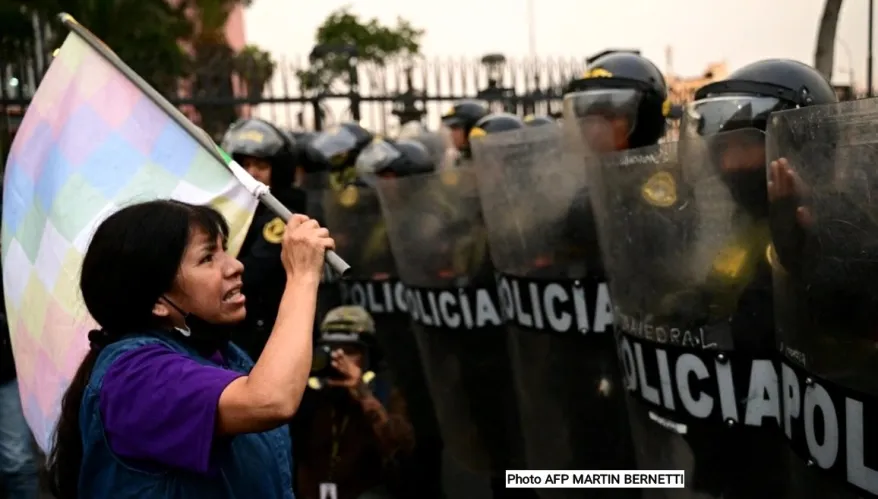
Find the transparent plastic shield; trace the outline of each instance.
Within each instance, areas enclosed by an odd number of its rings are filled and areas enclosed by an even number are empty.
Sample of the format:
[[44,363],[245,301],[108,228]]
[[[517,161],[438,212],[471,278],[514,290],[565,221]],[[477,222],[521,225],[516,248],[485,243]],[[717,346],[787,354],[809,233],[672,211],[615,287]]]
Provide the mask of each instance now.
[[472,142],[474,169],[478,178],[482,204],[490,242],[492,260],[499,271],[521,275],[535,272],[534,263],[560,257],[569,262],[571,255],[563,255],[557,243],[564,238],[575,225],[567,216],[572,205],[584,206],[585,186],[585,164],[573,154],[564,154],[560,128],[554,124],[541,127],[533,127],[487,136]]
[[305,192],[306,196],[306,214],[324,224],[324,211],[323,201],[324,191],[329,188],[329,172],[312,172],[305,175],[302,182],[301,187]]
[[[528,469],[630,469],[635,467],[625,406],[623,384],[618,366],[612,327],[612,313],[604,277],[588,196],[584,158],[565,144],[560,127],[552,124],[486,136],[472,143],[474,163],[488,235],[490,252],[498,272],[498,288],[512,345],[512,363],[522,420]],[[538,491],[542,498],[581,498],[581,491],[555,489]],[[594,497],[636,497],[640,492],[609,491],[593,493]]]
[[493,475],[520,463],[520,433],[514,393],[509,381],[511,375],[505,333],[500,315],[474,173],[468,168],[376,181],[399,276],[407,288],[409,313],[435,406],[443,440],[452,457],[472,471]]
[[408,139],[417,141],[424,145],[429,152],[433,164],[437,169],[441,169],[449,164],[449,153],[454,150],[453,144],[449,130],[444,128],[437,132],[430,131],[421,125],[416,123],[417,127],[413,127],[407,130],[403,126],[404,130],[399,134],[399,139]]
[[[878,444],[870,423],[878,413],[878,223],[878,198],[874,197],[878,179],[878,103],[874,98],[773,114],[768,131],[768,158],[779,161],[772,169],[771,212],[778,349],[782,352],[783,369],[782,386],[786,393],[795,394],[784,398],[785,434],[798,459],[796,469],[797,497],[864,497],[878,494],[878,482],[869,478],[878,463],[870,450]],[[824,453],[808,439],[810,434],[827,435],[817,442],[834,452]],[[807,412],[819,401],[820,418],[807,418]]]
[[592,164],[589,171],[592,187],[591,192],[606,270],[609,275],[614,307],[624,315],[615,319],[632,321],[685,322],[690,328],[706,328],[704,338],[695,335],[680,346],[731,350],[735,348],[735,340],[726,324],[736,309],[738,295],[747,284],[768,244],[768,234],[759,205],[764,205],[757,192],[752,206],[745,203],[753,179],[764,181],[763,153],[764,135],[761,131],[749,129],[678,143],[670,143],[604,156]]
[[387,230],[383,220],[378,195],[373,189],[366,187],[351,186],[344,191],[323,190],[321,198],[324,209],[325,226],[329,229],[336,242],[336,252],[351,264],[351,278],[358,280],[382,281],[396,276],[395,265],[387,237]]
[[[773,370],[774,347],[770,269],[766,257],[769,240],[764,158],[764,133],[749,129],[607,155],[588,164],[590,194],[613,305],[618,346],[627,390],[633,440],[640,469],[686,469],[686,494],[677,497],[776,497],[785,490],[784,447],[776,437],[777,416],[768,411],[762,412],[764,389],[776,394],[776,377]],[[670,497],[657,490],[644,497]]]
[[435,411],[427,385],[419,351],[410,327],[405,287],[397,277],[396,266],[391,250],[377,192],[372,188],[352,186],[343,192],[324,190],[322,196],[326,225],[336,242],[336,252],[352,265],[350,275],[339,282],[342,299],[346,304],[360,305],[369,311],[376,323],[376,336],[381,349],[380,356],[382,363],[391,373],[394,386],[400,390],[406,402],[408,412],[418,439],[425,444],[439,437]]
[[343,163],[347,160],[347,155],[356,148],[357,139],[351,131],[345,127],[334,127],[318,134],[311,143],[310,146],[320,154],[324,158],[328,160],[334,165],[339,165]]
[[491,267],[487,257],[485,232],[474,172],[468,169],[458,169],[453,171],[386,179],[377,179],[376,183],[400,277],[410,286],[427,287],[453,287],[466,286],[485,273],[480,271]]

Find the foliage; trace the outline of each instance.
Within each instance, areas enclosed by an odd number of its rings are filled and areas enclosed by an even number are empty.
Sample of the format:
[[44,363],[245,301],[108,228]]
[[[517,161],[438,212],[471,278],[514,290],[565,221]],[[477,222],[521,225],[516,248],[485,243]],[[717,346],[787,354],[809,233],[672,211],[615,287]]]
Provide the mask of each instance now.
[[248,45],[236,55],[233,64],[234,72],[238,74],[246,88],[247,92],[247,98],[252,101],[257,101],[261,96],[266,84],[269,82],[276,68],[276,62],[272,59],[271,54],[253,45]]
[[341,80],[348,84],[352,67],[352,55],[349,49],[356,49],[356,60],[383,65],[393,58],[410,57],[419,53],[421,39],[424,34],[424,30],[416,28],[405,19],[397,18],[396,26],[385,26],[377,19],[362,20],[358,15],[351,12],[351,6],[346,6],[331,13],[317,30],[315,38],[315,50],[312,54],[311,67],[296,74],[304,91],[330,92],[335,82]]
[[261,96],[266,83],[270,80],[275,68],[275,64],[270,55],[254,46],[245,47],[241,52],[235,53],[228,45],[225,34],[225,27],[229,16],[239,0],[189,0],[200,14],[198,26],[193,38],[194,59],[192,87],[192,95],[200,101],[196,107],[201,119],[201,127],[216,139],[220,138],[231,123],[239,117],[237,106],[223,103],[234,99],[238,96],[235,90],[235,78],[244,86],[248,96],[252,101]]
[[225,34],[226,21],[237,5],[249,6],[253,0],[183,0],[176,2],[155,0],[0,0],[0,60],[12,61],[31,58],[34,54],[33,18],[35,14],[52,25],[56,37],[45,41],[47,53],[60,45],[68,31],[57,25],[55,17],[61,11],[69,13],[108,45],[133,69],[164,95],[177,98],[183,83],[188,82],[192,96],[215,101],[198,106],[202,126],[216,136],[238,117],[235,106],[218,106],[218,102],[235,98],[233,82],[235,73],[245,85],[248,96],[252,99],[260,96],[265,85],[272,77],[275,66],[269,54],[251,46],[236,54],[228,45]]
[[178,40],[185,39],[192,35],[194,25],[185,14],[183,5],[175,7],[165,0],[126,0],[104,1],[81,0],[0,0],[0,17],[2,24],[0,31],[0,49],[2,56],[11,57],[33,56],[34,47],[33,15],[37,15],[42,21],[53,25],[55,37],[45,40],[47,49],[59,46],[68,31],[58,26],[55,17],[59,12],[67,12],[99,37],[136,71],[162,92],[173,91],[179,78],[186,75],[190,62],[189,55],[180,47]]

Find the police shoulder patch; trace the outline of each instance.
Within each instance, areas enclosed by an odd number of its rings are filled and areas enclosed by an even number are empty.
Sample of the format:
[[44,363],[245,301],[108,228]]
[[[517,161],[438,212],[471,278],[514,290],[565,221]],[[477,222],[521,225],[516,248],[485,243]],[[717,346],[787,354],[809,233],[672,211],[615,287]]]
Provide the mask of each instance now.
[[677,197],[676,183],[672,175],[667,172],[662,171],[656,173],[649,178],[643,186],[641,191],[643,199],[651,205],[659,207],[669,207],[676,203]]
[[352,185],[348,185],[342,189],[338,195],[338,201],[340,205],[347,208],[351,207],[355,205],[358,199],[358,190],[356,186]]
[[264,225],[262,233],[265,240],[273,244],[279,244],[282,240],[285,228],[285,224],[281,218],[276,217]]

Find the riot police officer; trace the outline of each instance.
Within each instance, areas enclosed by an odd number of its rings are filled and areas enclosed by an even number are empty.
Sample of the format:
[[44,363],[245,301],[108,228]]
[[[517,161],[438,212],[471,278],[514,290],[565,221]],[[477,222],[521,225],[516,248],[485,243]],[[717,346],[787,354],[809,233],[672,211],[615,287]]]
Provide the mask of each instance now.
[[[590,221],[584,164],[578,168],[563,151],[562,130],[557,123],[532,124],[522,118],[502,116],[485,118],[471,133],[474,162],[499,295],[505,310],[504,324],[510,345],[509,352],[523,436],[527,469],[625,469],[634,467],[623,394],[620,371],[617,366],[610,311],[597,247],[587,243],[595,240],[594,230],[580,231]],[[582,493],[574,490],[537,490],[542,499],[570,499],[582,497]],[[624,491],[588,494],[595,497],[633,497]],[[568,317],[573,320],[555,321],[550,317]],[[572,296],[580,296],[578,304],[574,306]],[[546,305],[555,299],[560,305]]]
[[[638,189],[629,191],[636,209],[627,208],[628,222],[619,228],[628,235],[637,232],[636,245],[648,244],[652,250],[648,258],[639,257],[631,242],[619,244],[621,233],[605,238],[604,247],[618,247],[619,265],[626,270],[612,277],[616,280],[615,305],[633,312],[620,317],[627,326],[626,345],[640,342],[632,334],[645,312],[656,323],[700,332],[695,340],[684,346],[686,352],[701,356],[707,347],[713,352],[704,359],[714,363],[714,356],[737,359],[728,368],[733,376],[746,375],[755,364],[774,358],[775,348],[771,269],[773,249],[769,246],[768,201],[765,168],[765,127],[770,115],[777,111],[836,101],[835,93],[827,81],[814,69],[795,61],[767,60],[751,64],[733,73],[727,80],[709,84],[696,92],[696,98],[684,111],[680,143],[632,154],[621,168],[636,172],[638,159],[651,158],[661,163],[659,171]],[[782,449],[775,440],[773,422],[758,420],[742,421],[725,413],[695,417],[683,410],[651,409],[666,419],[665,426],[684,425],[686,432],[663,431],[643,418],[633,418],[636,444],[644,447],[643,454],[664,467],[680,469],[686,465],[663,461],[672,449],[693,464],[687,480],[694,493],[714,497],[782,496],[787,487]],[[717,395],[734,401],[747,387],[722,387]],[[641,341],[645,348],[661,349],[663,345]],[[625,190],[607,181],[605,190]],[[672,387],[680,381],[673,376],[667,381]]]
[[[784,367],[784,390],[806,390],[800,383],[810,374],[823,379],[833,378],[824,369],[823,360],[842,352],[838,371],[856,372],[854,356],[840,342],[814,343],[813,331],[853,332],[846,320],[861,317],[860,311],[873,311],[871,292],[859,293],[874,286],[867,264],[860,268],[843,268],[852,263],[874,261],[856,242],[864,234],[874,233],[874,224],[854,200],[859,194],[842,194],[833,187],[838,155],[844,148],[851,157],[865,157],[853,147],[838,147],[839,133],[847,120],[860,120],[861,109],[845,111],[833,105],[838,100],[832,85],[815,69],[798,61],[773,59],[752,63],[731,74],[728,79],[705,86],[696,93],[696,100],[685,108],[681,133],[705,136],[734,129],[751,128],[766,131],[773,120],[781,123],[772,129],[775,154],[793,154],[791,159],[781,157],[769,167],[770,182],[766,183],[765,142],[750,143],[750,161],[723,162],[719,173],[741,208],[758,219],[764,231],[739,246],[747,249],[748,260],[759,260],[756,274],[742,295],[737,315],[742,327],[732,331],[737,339],[755,328],[771,332],[757,343],[764,355],[780,346]],[[785,432],[798,456],[790,455],[784,488],[789,497],[861,497],[835,475],[823,471],[828,465],[813,466],[813,458],[802,443],[802,428],[795,423]],[[815,190],[820,190],[825,224],[813,225],[803,182],[795,170],[801,169]],[[744,447],[753,442],[738,439],[737,456],[751,455]],[[784,407],[784,414],[799,413],[796,400]],[[822,254],[822,258],[803,264],[802,255]],[[851,254],[833,254],[825,249],[850,248]],[[747,460],[756,469],[766,464],[767,459]],[[823,445],[845,440],[831,434]],[[849,165],[854,172],[870,161]],[[822,386],[832,396],[833,383]],[[750,345],[761,339],[744,337]],[[774,112],[794,110],[780,115],[772,118]],[[739,151],[744,148],[739,144],[729,144]],[[787,192],[777,193],[787,183]],[[807,108],[820,105],[816,111]]]
[[490,111],[486,105],[478,101],[472,100],[464,100],[457,103],[441,118],[443,126],[450,129],[453,143],[460,153],[462,158],[467,159],[471,157],[471,155],[468,138],[472,129],[480,119],[488,115]]
[[398,177],[431,172],[436,168],[431,153],[425,145],[415,137],[392,139],[376,139],[359,154],[355,166],[358,179],[370,175]]
[[[358,154],[355,164],[356,179],[341,191],[328,191],[324,197],[326,224],[338,242],[336,251],[353,264],[349,276],[340,284],[345,303],[365,307],[375,320],[376,338],[385,356],[390,375],[406,403],[416,436],[414,453],[399,464],[403,469],[399,497],[439,498],[442,493],[442,443],[435,412],[424,374],[424,370],[406,311],[404,287],[397,277],[397,266],[389,247],[387,229],[376,191],[371,188],[379,179],[396,179],[433,172],[435,168],[433,157],[421,142],[411,139],[388,139],[376,138]],[[418,131],[416,136],[420,137],[429,132]]]
[[714,157],[711,163],[721,167],[717,173],[740,209],[742,217],[753,223],[755,229],[746,232],[745,240],[733,242],[739,248],[746,248],[741,260],[756,265],[757,272],[741,298],[744,304],[753,304],[756,310],[740,309],[740,327],[736,339],[739,344],[746,344],[753,348],[770,349],[775,345],[773,336],[744,338],[744,333],[756,331],[770,331],[774,325],[769,257],[775,251],[770,245],[766,225],[768,214],[768,191],[766,175],[764,134],[760,133],[727,133],[737,130],[755,130],[765,132],[770,114],[775,112],[837,102],[837,96],[831,84],[815,69],[798,61],[778,59],[770,59],[750,64],[734,72],[725,80],[708,84],[697,91],[693,102],[685,107],[681,130],[683,143],[690,137],[706,137],[709,150]]
[[572,81],[565,92],[564,109],[565,122],[570,121],[581,129],[585,145],[595,152],[605,152],[653,145],[664,135],[666,127],[666,116],[670,108],[665,80],[657,66],[649,60],[637,54],[624,52],[615,52],[603,56],[594,61],[580,78]]
[[[241,249],[239,257],[246,269],[243,279],[243,290],[248,296],[247,316],[240,336],[233,339],[254,359],[258,358],[273,327],[285,283],[285,274],[280,261],[281,244],[285,223],[270,210],[259,204]],[[294,212],[304,213],[306,206],[305,192],[293,186],[293,176],[298,157],[295,145],[291,138],[269,122],[258,119],[244,119],[233,124],[223,140],[222,147],[256,179],[270,186],[272,194],[285,206]]]
[[[382,178],[376,182],[400,278],[405,284],[411,300],[409,329],[417,342],[447,453],[469,471],[490,478],[496,497],[510,497],[503,478],[503,470],[521,465],[520,433],[513,391],[510,386],[505,331],[497,313],[496,289],[489,257],[473,167],[445,169],[437,172],[408,175],[404,178]],[[474,142],[498,127],[525,127],[520,119],[511,115],[486,116],[488,112],[479,105],[474,106],[481,118],[464,120],[474,108],[461,104],[461,117],[449,112],[445,122],[456,129],[457,145],[468,149],[469,137]],[[432,320],[420,305],[420,300],[429,303],[441,295],[444,304],[452,295],[459,305],[452,305],[455,311]],[[481,319],[467,311],[477,296],[482,312]]]
[[314,132],[285,130],[286,134],[291,138],[293,143],[296,145],[297,157],[298,162],[295,169],[294,185],[301,188],[305,188],[308,184],[308,180],[314,180],[307,178],[309,174],[317,173],[308,168],[308,163],[304,160],[308,145],[318,135]]
[[[359,152],[373,140],[373,134],[355,122],[346,122],[316,133],[304,147],[300,165],[308,172],[305,184],[308,195],[308,202],[309,215],[325,225],[327,204],[325,200],[325,196],[349,196],[356,192],[346,188],[353,184],[356,178],[354,166]],[[317,317],[322,316],[332,308],[341,304],[341,294],[336,275],[327,269],[318,292]],[[315,322],[315,335],[319,332]]]

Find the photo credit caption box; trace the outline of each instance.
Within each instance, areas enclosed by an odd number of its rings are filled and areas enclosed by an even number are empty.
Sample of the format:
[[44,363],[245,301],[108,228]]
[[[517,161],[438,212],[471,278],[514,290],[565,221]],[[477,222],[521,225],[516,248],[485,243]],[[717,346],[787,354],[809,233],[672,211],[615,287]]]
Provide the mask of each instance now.
[[506,470],[505,479],[506,488],[602,488],[681,489],[685,487],[685,470]]

